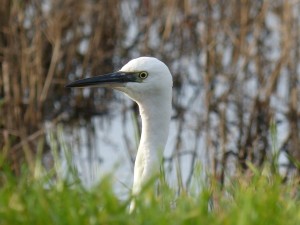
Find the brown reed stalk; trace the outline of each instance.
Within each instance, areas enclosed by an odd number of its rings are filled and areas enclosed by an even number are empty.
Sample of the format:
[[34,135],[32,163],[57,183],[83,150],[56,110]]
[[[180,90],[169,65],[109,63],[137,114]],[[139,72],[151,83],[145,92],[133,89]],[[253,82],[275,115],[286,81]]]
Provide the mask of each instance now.
[[[278,126],[285,122],[287,130],[279,134],[287,138],[278,146],[281,152],[285,151],[296,159],[300,160],[299,113],[299,74],[300,24],[299,16],[300,4],[296,1],[277,1],[241,0],[219,1],[212,0],[200,1],[181,1],[177,0],[161,1],[117,1],[51,0],[47,7],[40,1],[16,1],[4,0],[0,7],[0,136],[0,150],[10,156],[16,171],[22,161],[32,161],[36,152],[37,137],[43,136],[44,119],[52,120],[63,113],[70,112],[69,118],[76,118],[79,114],[88,119],[93,115],[106,114],[110,108],[104,101],[100,103],[97,99],[111,99],[115,96],[108,90],[94,90],[85,95],[79,90],[70,92],[63,87],[68,81],[87,76],[99,75],[116,69],[133,57],[144,55],[150,55],[160,58],[168,64],[174,77],[174,115],[173,123],[178,123],[178,135],[172,159],[178,161],[178,171],[185,162],[179,158],[187,152],[191,155],[191,169],[186,182],[182,180],[179,184],[188,186],[192,179],[194,163],[202,156],[208,170],[223,182],[228,168],[234,167],[248,174],[248,161],[260,167],[270,159],[272,146],[270,138],[270,121],[276,121]],[[191,141],[184,139],[186,132],[194,133],[195,140]],[[189,101],[184,101],[185,96],[192,96]],[[191,148],[188,142],[196,143]]]

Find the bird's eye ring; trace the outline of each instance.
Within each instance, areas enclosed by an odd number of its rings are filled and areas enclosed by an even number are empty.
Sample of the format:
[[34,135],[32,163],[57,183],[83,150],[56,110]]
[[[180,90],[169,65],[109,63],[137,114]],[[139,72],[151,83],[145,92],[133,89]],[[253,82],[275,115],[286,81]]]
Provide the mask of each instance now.
[[144,71],[139,73],[139,77],[142,79],[146,79],[148,77],[148,73]]

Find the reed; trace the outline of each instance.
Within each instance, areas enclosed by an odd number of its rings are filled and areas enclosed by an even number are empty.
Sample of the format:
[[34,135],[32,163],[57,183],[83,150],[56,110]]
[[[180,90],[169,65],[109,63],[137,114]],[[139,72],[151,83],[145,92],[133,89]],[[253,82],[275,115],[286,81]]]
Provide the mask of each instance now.
[[[205,159],[211,172],[222,181],[227,170],[231,167],[246,172],[248,168],[247,161],[259,167],[272,158],[272,141],[270,137],[270,124],[272,120],[279,126],[284,122],[286,130],[278,132],[279,144],[278,148],[280,152],[285,152],[296,161],[300,161],[299,95],[299,74],[300,24],[299,15],[300,5],[298,1],[258,1],[242,0],[220,1],[182,1],[178,0],[162,1],[86,1],[82,0],[20,1],[4,0],[0,7],[1,18],[0,23],[0,126],[1,132],[0,149],[8,155],[16,172],[19,168],[20,162],[25,159],[29,163],[35,157],[37,140],[44,137],[44,127],[43,123],[46,119],[61,122],[69,108],[73,109],[68,118],[73,118],[84,112],[85,117],[108,112],[107,104],[100,104],[95,99],[102,98],[110,99],[115,96],[108,90],[97,90],[83,96],[82,91],[70,92],[63,87],[70,80],[84,76],[102,74],[118,68],[129,59],[138,55],[152,55],[160,58],[169,65],[174,76],[174,117],[179,125],[173,158],[179,157],[179,168],[181,164],[181,156],[189,152],[194,159],[191,168],[191,174],[200,151],[205,150]],[[188,130],[194,136],[192,149],[186,149],[183,130]],[[292,161],[287,167],[294,168]],[[199,140],[205,144],[200,146]],[[183,102],[183,96],[187,96]]]

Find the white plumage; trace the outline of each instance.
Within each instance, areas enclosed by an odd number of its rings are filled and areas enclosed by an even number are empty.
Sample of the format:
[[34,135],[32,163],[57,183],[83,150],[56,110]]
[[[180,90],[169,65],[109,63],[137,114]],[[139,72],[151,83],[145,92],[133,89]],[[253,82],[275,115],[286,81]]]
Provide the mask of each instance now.
[[[172,107],[172,77],[168,68],[164,63],[153,57],[141,57],[132,60],[122,67],[120,71],[102,76],[83,79],[72,83],[66,87],[85,87],[90,86],[109,87],[123,92],[138,104],[142,122],[142,128],[141,139],[139,145],[135,162],[134,171],[133,187],[132,191],[133,195],[137,195],[145,183],[153,176],[158,175],[163,155],[163,151],[165,147],[168,136]],[[134,201],[129,208],[131,212],[134,208]]]

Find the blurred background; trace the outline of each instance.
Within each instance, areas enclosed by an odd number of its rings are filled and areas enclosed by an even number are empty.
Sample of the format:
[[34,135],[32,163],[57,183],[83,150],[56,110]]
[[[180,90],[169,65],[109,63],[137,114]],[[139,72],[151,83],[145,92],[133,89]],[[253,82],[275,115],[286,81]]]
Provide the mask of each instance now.
[[2,0],[0,10],[0,149],[17,175],[23,162],[34,168],[36,157],[42,157],[43,167],[53,168],[56,156],[66,161],[69,154],[84,182],[91,183],[110,170],[119,171],[118,182],[130,187],[133,165],[139,137],[140,122],[136,105],[118,92],[106,89],[90,89],[70,90],[63,86],[76,79],[108,73],[119,69],[131,59],[141,56],[154,56],[167,63],[174,78],[173,97],[173,113],[168,143],[165,152],[164,162],[166,173],[172,174],[180,188],[189,188],[196,169],[200,167],[223,183],[226,177],[248,172],[250,164],[261,168],[266,162],[281,170],[282,176],[299,173],[300,145],[300,0],[218,0],[169,0],[165,1],[139,0]]

